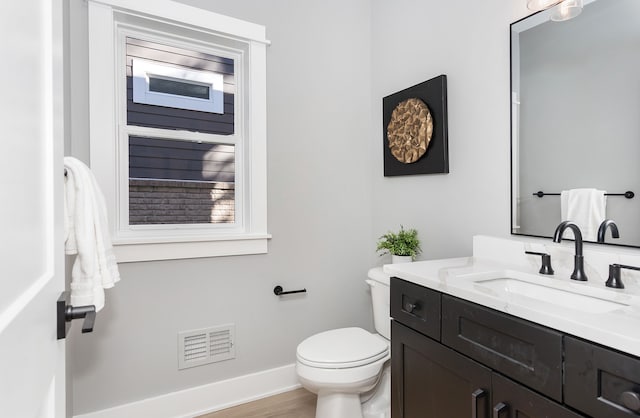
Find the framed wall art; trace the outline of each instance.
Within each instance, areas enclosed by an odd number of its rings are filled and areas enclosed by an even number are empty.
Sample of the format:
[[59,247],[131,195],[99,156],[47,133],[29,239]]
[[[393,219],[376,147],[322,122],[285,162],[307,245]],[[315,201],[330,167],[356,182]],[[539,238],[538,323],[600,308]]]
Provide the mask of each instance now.
[[447,84],[446,75],[441,75],[383,98],[384,170],[384,176],[390,176],[445,173],[449,173],[448,158],[447,99]]

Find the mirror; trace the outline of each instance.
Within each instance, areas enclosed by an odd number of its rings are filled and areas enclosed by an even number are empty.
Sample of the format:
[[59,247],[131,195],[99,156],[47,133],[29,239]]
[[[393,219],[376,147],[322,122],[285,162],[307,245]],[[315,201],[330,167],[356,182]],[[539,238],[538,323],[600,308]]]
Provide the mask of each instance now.
[[[561,192],[581,188],[591,188],[606,191],[606,218],[613,219],[619,227],[620,239],[614,240],[608,231],[606,241],[613,244],[640,247],[640,0],[585,0],[584,10],[576,18],[562,22],[549,21],[552,9],[531,15],[511,25],[511,114],[512,234],[545,237],[551,237],[561,220]],[[636,196],[630,199],[619,195],[631,190]],[[535,195],[539,190],[546,194],[542,197]],[[584,240],[595,241],[595,236],[589,236]]]

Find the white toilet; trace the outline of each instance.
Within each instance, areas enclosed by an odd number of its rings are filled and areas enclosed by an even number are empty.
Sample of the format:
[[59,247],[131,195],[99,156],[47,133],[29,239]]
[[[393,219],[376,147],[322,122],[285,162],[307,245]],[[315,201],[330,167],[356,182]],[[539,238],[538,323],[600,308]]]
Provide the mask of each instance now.
[[303,387],[318,395],[316,413],[316,418],[390,418],[390,355],[389,276],[383,273],[381,267],[369,270],[367,283],[370,284],[376,335],[357,327],[330,330],[316,334],[298,344],[296,369],[298,377]]

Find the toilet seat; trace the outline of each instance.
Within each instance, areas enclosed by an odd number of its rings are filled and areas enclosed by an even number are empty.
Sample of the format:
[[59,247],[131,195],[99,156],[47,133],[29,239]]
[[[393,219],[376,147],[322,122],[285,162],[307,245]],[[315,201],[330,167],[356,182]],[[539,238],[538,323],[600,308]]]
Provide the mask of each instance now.
[[297,351],[297,358],[300,363],[312,367],[330,369],[343,369],[357,367],[373,363],[387,356],[389,352],[389,342],[383,338],[360,328],[352,327],[326,331],[309,337],[299,344]]

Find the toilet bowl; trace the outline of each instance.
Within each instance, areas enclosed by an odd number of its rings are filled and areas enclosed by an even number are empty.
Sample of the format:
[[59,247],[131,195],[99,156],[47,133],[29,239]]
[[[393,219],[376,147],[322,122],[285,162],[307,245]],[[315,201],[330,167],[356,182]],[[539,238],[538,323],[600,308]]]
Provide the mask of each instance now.
[[374,321],[377,334],[355,327],[335,329],[319,333],[309,337],[299,344],[297,350],[296,370],[300,383],[308,390],[318,395],[316,411],[316,418],[390,418],[390,340],[389,297],[389,277],[383,273],[381,267],[369,270],[369,278],[366,282],[370,285],[374,314]]

